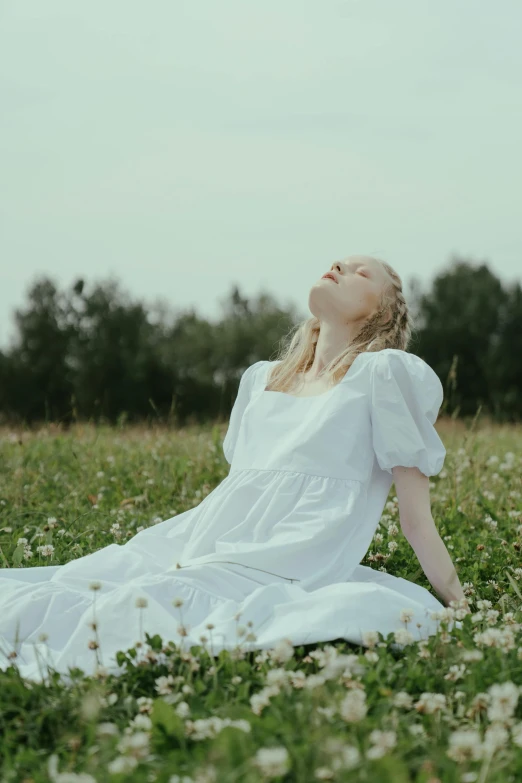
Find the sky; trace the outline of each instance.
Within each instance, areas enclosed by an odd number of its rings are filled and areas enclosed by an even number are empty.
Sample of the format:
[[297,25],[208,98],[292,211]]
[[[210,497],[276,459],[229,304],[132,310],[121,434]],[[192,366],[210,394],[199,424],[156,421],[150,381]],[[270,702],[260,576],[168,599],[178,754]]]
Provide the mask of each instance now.
[[244,296],[270,291],[282,305],[292,302],[307,316],[309,290],[334,262],[355,254],[375,255],[389,262],[402,276],[406,292],[413,276],[426,285],[457,255],[489,266],[506,284],[522,279],[522,46],[522,4],[517,0],[480,4],[473,0],[320,0],[150,0],[90,0],[89,4],[55,0],[4,0],[0,7],[0,342],[4,348],[14,335],[13,311],[25,304],[28,288],[39,276],[50,276],[62,289],[81,276],[90,283],[116,278],[130,295],[150,303],[161,299],[178,312],[192,308],[210,319],[219,318],[221,302],[237,284]]

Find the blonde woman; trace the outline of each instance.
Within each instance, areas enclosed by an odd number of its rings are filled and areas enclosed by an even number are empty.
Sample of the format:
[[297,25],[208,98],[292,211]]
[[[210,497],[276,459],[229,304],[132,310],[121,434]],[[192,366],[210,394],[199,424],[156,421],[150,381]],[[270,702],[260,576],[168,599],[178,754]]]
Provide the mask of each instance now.
[[[244,650],[266,649],[286,638],[294,645],[342,639],[364,646],[371,632],[390,633],[406,627],[419,640],[435,632],[439,623],[433,613],[464,595],[457,574],[431,514],[428,478],[441,472],[447,452],[434,426],[444,396],[441,382],[428,363],[407,351],[412,326],[399,275],[387,262],[368,256],[351,256],[330,266],[311,288],[308,305],[312,316],[299,325],[276,361],[256,361],[243,372],[222,448],[231,472],[198,506],[141,531],[123,545],[113,544],[64,565],[0,570],[0,637],[3,649],[12,644],[17,623],[23,643],[17,663],[23,675],[39,679],[34,650],[39,634],[45,631],[55,668],[65,674],[73,664],[91,673],[96,659],[90,646],[93,592],[88,587],[97,579],[96,608],[103,666],[115,670],[114,652],[132,646],[139,639],[139,603],[145,604],[142,629],[187,646],[209,640],[213,654],[241,643]],[[360,564],[376,532],[393,480],[396,488],[401,526],[438,598],[421,585]],[[237,637],[237,619],[249,634]]]

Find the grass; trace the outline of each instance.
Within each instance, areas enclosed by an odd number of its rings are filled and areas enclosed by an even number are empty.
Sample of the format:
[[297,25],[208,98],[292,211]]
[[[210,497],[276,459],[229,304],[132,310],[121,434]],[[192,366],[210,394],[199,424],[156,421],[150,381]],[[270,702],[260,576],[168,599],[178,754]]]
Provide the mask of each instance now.
[[[118,678],[100,668],[93,678],[73,669],[68,683],[50,668],[41,684],[22,679],[13,656],[0,673],[0,783],[93,783],[129,781],[168,783],[226,783],[267,781],[364,781],[370,783],[510,783],[522,779],[522,648],[522,428],[443,421],[437,426],[448,450],[444,471],[430,480],[433,516],[455,562],[471,611],[453,606],[440,621],[440,630],[425,643],[412,642],[398,653],[392,638],[378,638],[372,648],[360,648],[341,640],[293,648],[283,642],[271,651],[221,653],[211,658],[205,644],[186,649],[156,635],[119,654],[123,672]],[[0,559],[3,568],[62,564],[115,542],[123,543],[140,529],[196,506],[229,472],[220,447],[226,426],[190,427],[177,431],[159,428],[77,426],[66,432],[52,425],[35,432],[0,431]],[[431,589],[399,525],[397,500],[392,489],[378,530],[363,563],[415,581]],[[462,618],[462,628],[449,631],[446,619]]]

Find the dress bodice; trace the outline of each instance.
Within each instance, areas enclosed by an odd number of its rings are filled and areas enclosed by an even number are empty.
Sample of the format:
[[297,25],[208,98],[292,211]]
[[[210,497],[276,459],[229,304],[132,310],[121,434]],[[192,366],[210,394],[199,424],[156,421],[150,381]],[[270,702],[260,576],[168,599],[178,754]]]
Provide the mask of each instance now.
[[434,475],[442,469],[446,450],[434,426],[443,397],[442,384],[430,366],[416,355],[395,349],[386,349],[380,352],[359,354],[339,383],[320,395],[301,397],[266,389],[272,362],[260,361],[248,368],[243,375],[223,446],[224,452],[232,470],[251,469],[285,469],[327,477],[369,482],[376,466],[390,477],[393,465],[416,466],[427,475]]
[[228,477],[203,502],[183,554],[184,563],[214,562],[225,559],[253,568],[268,569],[282,577],[299,580],[306,590],[348,578],[365,554],[376,529],[392,483],[393,465],[416,466],[428,476],[441,470],[446,449],[433,426],[442,400],[442,387],[435,373],[421,358],[392,348],[376,353],[359,355],[338,385],[315,397],[299,397],[266,389],[271,362],[261,361],[250,366],[243,374],[223,445],[224,453],[231,466]]

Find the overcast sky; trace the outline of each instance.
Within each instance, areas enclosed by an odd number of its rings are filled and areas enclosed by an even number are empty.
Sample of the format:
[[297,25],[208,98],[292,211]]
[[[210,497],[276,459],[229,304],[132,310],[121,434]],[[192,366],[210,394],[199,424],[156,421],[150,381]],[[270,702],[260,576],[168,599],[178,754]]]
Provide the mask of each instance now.
[[522,277],[522,46],[522,4],[517,0],[492,4],[466,0],[360,0],[102,0],[4,0],[0,7],[0,344],[5,345],[13,332],[11,316],[37,275],[49,274],[63,287],[82,274],[89,282],[116,276],[130,293],[151,302],[161,296],[176,308],[195,307],[203,316],[218,317],[220,301],[236,282],[248,296],[269,289],[284,303],[293,299],[306,315],[309,289],[334,261],[352,254],[374,254],[392,263],[406,283],[413,274],[427,282],[457,253],[486,263],[507,283]]

